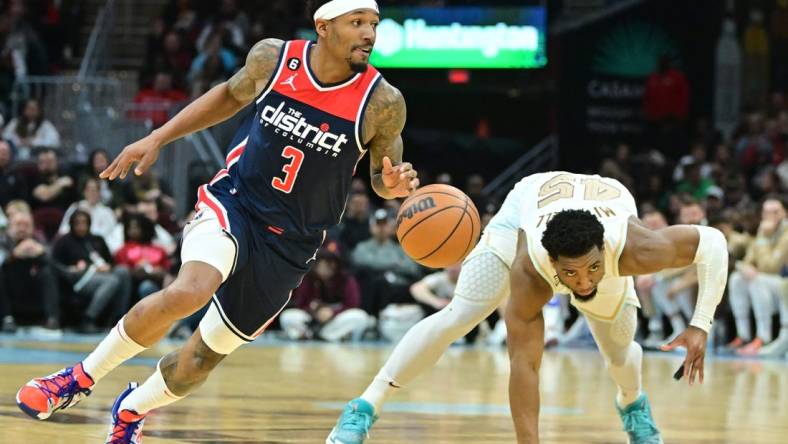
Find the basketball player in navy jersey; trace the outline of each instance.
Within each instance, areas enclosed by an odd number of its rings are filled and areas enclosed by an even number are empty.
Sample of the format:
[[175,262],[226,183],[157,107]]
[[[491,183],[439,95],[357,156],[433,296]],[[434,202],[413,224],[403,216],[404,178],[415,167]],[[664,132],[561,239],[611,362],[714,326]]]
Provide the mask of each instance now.
[[143,174],[155,161],[162,147],[179,138],[223,121],[252,104],[254,112],[241,126],[226,157],[226,164],[209,183],[199,187],[196,217],[185,227],[181,269],[173,284],[137,303],[88,357],[79,363],[46,377],[33,379],[16,394],[19,407],[34,418],[45,419],[58,410],[69,408],[91,393],[96,382],[126,360],[158,342],[175,322],[211,303],[198,329],[182,348],[161,358],[153,375],[142,385],[131,384],[114,402],[108,444],[139,443],[144,419],[148,412],[178,400],[195,390],[226,355],[258,336],[287,304],[292,289],[296,287],[312,264],[328,228],[339,223],[357,163],[369,150],[372,188],[385,199],[407,196],[419,183],[411,164],[402,162],[401,132],[405,122],[405,104],[402,95],[368,64],[380,17],[375,0],[333,0],[320,2],[312,9],[318,42],[267,39],[257,43],[248,54],[244,67],[226,82],[214,87],[149,136],[126,147],[101,176],[111,180],[125,177],[135,163],[135,174]]

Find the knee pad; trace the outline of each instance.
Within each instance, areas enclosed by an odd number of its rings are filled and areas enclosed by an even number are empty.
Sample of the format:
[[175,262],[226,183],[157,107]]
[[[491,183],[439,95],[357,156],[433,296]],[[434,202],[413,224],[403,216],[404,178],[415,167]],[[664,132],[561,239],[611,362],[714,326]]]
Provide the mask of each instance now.
[[231,353],[240,346],[248,342],[237,335],[226,325],[218,311],[217,304],[212,302],[199,324],[199,329],[203,340],[210,349],[219,354],[227,355]]
[[631,343],[634,339],[637,328],[637,317],[636,308],[631,305],[627,305],[621,313],[618,319],[610,326],[610,338],[616,345],[620,345],[622,346]]
[[498,304],[509,294],[509,266],[497,255],[491,251],[484,251],[478,253],[463,264],[455,291],[455,297],[477,304]]

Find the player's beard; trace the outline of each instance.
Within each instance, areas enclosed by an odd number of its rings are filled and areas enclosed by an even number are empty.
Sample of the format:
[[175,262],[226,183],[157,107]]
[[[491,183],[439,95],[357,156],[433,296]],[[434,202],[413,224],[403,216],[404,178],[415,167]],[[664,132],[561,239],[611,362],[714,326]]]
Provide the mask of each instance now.
[[573,291],[573,294],[575,298],[581,302],[588,302],[590,301],[596,296],[597,292],[597,288],[595,288],[590,294],[586,295],[580,295],[577,293]]
[[368,67],[368,62],[353,62],[352,60],[348,59],[348,63],[350,68],[352,72],[357,73],[363,73],[367,71]]

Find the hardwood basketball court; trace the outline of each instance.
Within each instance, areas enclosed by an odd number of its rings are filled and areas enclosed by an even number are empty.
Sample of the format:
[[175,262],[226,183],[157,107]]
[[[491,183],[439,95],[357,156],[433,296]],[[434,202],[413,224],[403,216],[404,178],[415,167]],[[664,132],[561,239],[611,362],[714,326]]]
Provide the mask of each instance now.
[[[144,427],[145,444],[212,443],[323,443],[345,402],[362,391],[388,355],[390,346],[331,345],[323,343],[287,343],[266,339],[240,349],[224,361],[198,393],[148,416]],[[709,443],[751,444],[788,442],[788,366],[785,361],[751,361],[707,358],[706,384],[689,387],[670,378],[681,361],[680,355],[645,354],[644,385],[666,443],[694,444]],[[508,360],[504,349],[452,347],[433,370],[391,399],[371,434],[370,443],[514,443],[507,401]],[[145,381],[159,357],[176,346],[171,343],[150,350],[116,370],[99,383],[94,394],[76,407],[41,423],[26,417],[15,405],[15,391],[31,377],[46,375],[80,359],[101,337],[75,337],[46,341],[16,336],[0,336],[0,444],[104,443],[111,403],[129,380]],[[613,405],[615,387],[605,372],[603,360],[595,350],[568,349],[546,352],[542,369],[542,443],[623,443],[627,441]]]

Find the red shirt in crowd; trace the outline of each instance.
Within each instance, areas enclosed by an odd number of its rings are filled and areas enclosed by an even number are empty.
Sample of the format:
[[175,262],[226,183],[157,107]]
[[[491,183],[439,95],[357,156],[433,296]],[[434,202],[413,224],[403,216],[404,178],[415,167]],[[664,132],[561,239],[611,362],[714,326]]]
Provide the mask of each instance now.
[[133,269],[138,265],[146,263],[154,267],[160,267],[167,271],[170,267],[171,263],[165,250],[157,245],[149,244],[142,244],[130,241],[125,243],[121,249],[115,254],[115,263],[118,265],[125,265]]
[[171,89],[162,91],[158,91],[152,88],[148,88],[139,91],[134,99],[134,103],[140,105],[139,109],[132,113],[132,117],[144,120],[150,119],[153,123],[155,127],[159,127],[168,121],[168,110],[174,105],[187,99],[187,95],[182,91],[175,89]]

